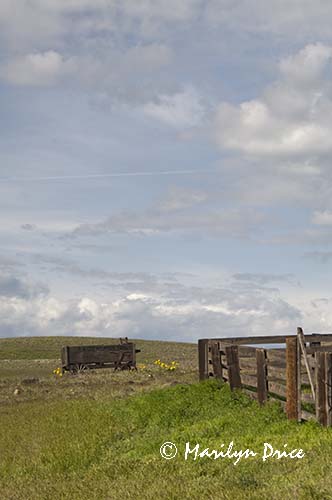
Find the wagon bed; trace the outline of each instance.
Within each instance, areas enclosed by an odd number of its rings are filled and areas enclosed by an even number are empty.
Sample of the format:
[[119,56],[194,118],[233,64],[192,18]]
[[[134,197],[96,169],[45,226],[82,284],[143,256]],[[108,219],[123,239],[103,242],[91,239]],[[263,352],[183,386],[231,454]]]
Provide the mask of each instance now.
[[107,368],[122,369],[136,369],[136,353],[141,351],[139,349],[135,349],[135,344],[130,342],[117,345],[99,345],[77,346],[64,346],[61,351],[62,371],[78,372],[90,369]]

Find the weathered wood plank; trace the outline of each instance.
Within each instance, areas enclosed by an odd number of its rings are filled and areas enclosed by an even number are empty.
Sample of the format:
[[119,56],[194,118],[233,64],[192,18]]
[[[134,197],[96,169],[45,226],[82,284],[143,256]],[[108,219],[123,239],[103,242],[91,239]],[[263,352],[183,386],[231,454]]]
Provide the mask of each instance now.
[[286,408],[287,418],[293,420],[299,420],[298,407],[298,398],[299,400],[297,377],[298,379],[298,360],[297,337],[292,337],[287,339],[286,344],[286,392]]
[[260,404],[264,404],[267,400],[268,386],[267,374],[266,351],[265,349],[256,349],[256,353],[257,375],[257,386],[258,400]]
[[325,354],[326,382],[326,411],[327,415],[326,419],[327,423],[327,426],[331,427],[332,425],[332,355],[331,353],[327,353]]
[[226,355],[228,370],[228,377],[231,390],[237,388],[241,388],[241,381],[239,361],[238,354],[238,350],[237,346],[233,345],[234,346],[226,346],[225,351],[226,349]]
[[250,386],[257,388],[257,376],[250,375],[241,373],[241,380],[242,384]]
[[269,381],[269,392],[276,394],[283,397],[286,397],[287,395],[286,385],[280,384],[282,383],[273,382]]
[[61,350],[61,354],[62,366],[65,367],[69,366],[69,346],[63,346]]
[[239,358],[239,360],[240,368],[243,369],[256,370],[257,366],[256,358],[250,358],[249,360],[247,359]]
[[199,373],[199,380],[201,381],[209,378],[208,362],[208,358],[207,354],[208,350],[208,340],[206,339],[202,339],[198,341],[198,351]]
[[268,363],[275,363],[282,364],[286,365],[286,350],[284,349],[267,349],[267,357]]
[[210,340],[208,341],[207,352],[208,371],[208,377],[214,377],[213,365],[212,356],[212,345],[215,341]]
[[286,381],[287,380],[283,379],[277,377],[269,376],[267,377],[269,384],[273,382],[279,384],[280,384],[284,386],[286,386]]
[[125,353],[120,351],[118,353],[118,358],[115,363],[114,369],[117,370],[120,366],[124,359],[124,357]]
[[227,362],[226,353],[225,355],[221,355],[220,357],[221,363],[224,369],[227,370]]
[[332,345],[319,345],[317,346],[309,347],[306,349],[308,354],[314,354],[317,352],[332,352]]
[[301,410],[301,419],[308,421],[312,420],[316,420],[316,417],[314,413],[311,413],[307,411],[303,410]]
[[[302,420],[301,419],[301,347],[299,339],[299,327],[297,330],[297,403],[298,421]],[[304,343],[303,335],[303,331],[302,333],[302,339]]]
[[238,347],[238,351],[239,357],[250,357],[255,358],[255,354],[256,348],[254,347],[242,345],[239,345]]
[[[244,337],[222,338],[216,339],[221,343],[227,345],[248,345],[253,344],[257,345],[262,344],[281,344],[285,343],[287,336],[282,335],[280,336],[252,336]],[[291,337],[294,335],[288,335]]]
[[327,413],[326,408],[327,404],[326,393],[326,373],[325,352],[317,352],[316,355],[317,368],[316,373],[316,417],[319,423],[326,427],[327,424]]
[[[247,345],[253,344],[257,345],[262,344],[282,344],[286,343],[286,338],[293,338],[297,336],[293,334],[288,335],[268,336],[256,336],[240,337],[222,338],[218,338],[212,339],[218,341],[222,344],[233,345]],[[332,342],[332,334],[328,333],[324,334],[313,333],[311,334],[305,334],[304,337],[307,342],[322,342]]]
[[117,366],[118,359],[121,354],[121,363],[135,367],[135,344],[131,343],[125,343],[127,344],[115,345],[100,345],[78,346],[66,346],[61,350],[62,360],[62,367],[68,370],[75,366],[82,365],[98,368],[105,366],[113,367]]
[[244,374],[257,377],[257,368],[240,368],[241,377],[243,373]]
[[[308,358],[303,331],[301,327],[297,327],[297,332],[298,342],[302,352],[304,364],[306,368],[312,393],[313,398],[315,401],[315,391],[314,382],[313,380],[311,368],[309,364],[309,356]],[[301,379],[301,375],[299,378]]]
[[[316,365],[315,363],[315,359],[313,355],[308,354],[308,350],[307,353],[307,361],[310,368],[311,372],[313,372]],[[301,367],[302,371],[307,371],[307,369],[303,360],[302,358],[301,361]]]
[[270,378],[275,377],[277,378],[285,381],[286,379],[286,366],[281,368],[269,365],[268,365],[267,369],[268,377]]
[[[242,354],[240,355],[239,353],[239,357],[241,357],[243,359],[255,359],[255,354],[251,353],[247,353],[249,354]],[[238,346],[239,348],[242,346]]]
[[274,362],[269,361],[267,362],[268,368],[277,369],[285,372],[286,368],[286,362],[282,362],[272,361]]
[[212,360],[213,370],[214,376],[219,379],[223,378],[222,377],[222,368],[220,352],[219,347],[217,342],[214,342],[211,347]]

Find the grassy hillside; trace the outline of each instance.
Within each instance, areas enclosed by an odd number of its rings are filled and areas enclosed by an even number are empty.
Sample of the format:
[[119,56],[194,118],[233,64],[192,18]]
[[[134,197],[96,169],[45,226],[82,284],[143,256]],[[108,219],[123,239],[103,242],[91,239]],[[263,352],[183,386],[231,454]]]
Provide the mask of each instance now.
[[[313,423],[298,424],[287,421],[277,403],[269,404],[263,409],[243,394],[230,392],[227,386],[221,386],[213,382],[197,383],[196,353],[192,346],[183,344],[179,368],[173,372],[163,370],[147,360],[138,372],[116,373],[108,370],[58,378],[43,369],[43,359],[0,360],[0,386],[2,398],[0,408],[0,484],[1,498],[41,500],[66,499],[180,499],[264,499],[297,498],[332,499],[332,432]],[[192,455],[184,460],[185,442],[219,450],[222,443],[227,447],[232,440],[236,450],[249,448],[257,452],[257,456],[240,460],[236,466],[229,458],[213,460],[206,457],[194,460]],[[262,453],[264,442],[282,450],[287,442],[287,449],[302,448],[307,455],[302,459],[272,459],[262,462]],[[176,344],[142,343],[150,348],[149,359],[161,358],[171,362],[178,350]],[[158,450],[166,440],[177,444],[178,454],[173,460],[164,460]],[[42,352],[37,340],[33,338],[31,345],[25,340],[25,347],[15,340],[18,352]],[[4,366],[21,363],[21,374],[6,376]],[[20,377],[27,367],[38,381],[30,382]],[[5,348],[14,352],[8,340]],[[56,365],[57,359],[45,362]],[[20,390],[14,395],[15,388]]]
[[[99,344],[110,345],[119,343],[119,339],[100,337],[60,337],[27,337],[0,339],[0,360],[25,359],[56,359],[60,357],[61,347],[65,345],[97,345]],[[187,357],[194,357],[196,362],[196,352],[197,348],[196,344],[157,341],[135,340],[130,339],[131,342],[135,342],[138,348],[143,351],[138,356],[139,361],[144,362],[153,361],[157,355],[165,354],[166,356]]]

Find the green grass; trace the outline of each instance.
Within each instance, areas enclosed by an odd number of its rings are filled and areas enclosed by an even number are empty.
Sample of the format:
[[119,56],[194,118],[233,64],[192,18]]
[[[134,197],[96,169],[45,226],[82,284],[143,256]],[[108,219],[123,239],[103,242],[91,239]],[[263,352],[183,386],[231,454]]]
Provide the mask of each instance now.
[[[140,354],[147,365],[146,369],[135,372],[116,373],[108,370],[57,379],[47,371],[57,360],[20,359],[0,362],[0,499],[46,500],[61,499],[79,500],[87,498],[97,500],[138,499],[308,499],[332,499],[332,429],[324,429],[314,422],[300,424],[287,421],[278,403],[269,403],[263,408],[239,391],[231,393],[227,387],[214,382],[197,383],[196,352],[182,345],[179,352],[187,354],[186,360],[181,359],[178,372],[166,372],[153,365],[152,360],[159,358],[171,361],[177,352],[176,344],[149,343],[149,352]],[[259,454],[255,457],[241,460],[237,465],[227,458],[217,460],[184,458],[185,443],[218,450],[223,442],[227,446],[232,440],[236,450],[250,448]],[[264,441],[282,450],[285,443],[289,449],[302,448],[307,455],[302,460],[272,459],[263,462],[261,458]],[[164,460],[158,451],[164,441],[171,441],[178,446],[178,455],[172,460]],[[26,340],[26,345],[17,347],[19,352],[42,352],[34,338],[32,348]],[[22,379],[28,372],[38,378],[38,382],[28,383]],[[18,373],[5,376],[12,365]],[[12,391],[17,386],[21,392],[14,396]]]
[[[3,498],[54,499],[159,498],[163,499],[256,498],[331,498],[332,478],[331,472],[332,432],[312,423],[300,424],[288,422],[276,403],[259,408],[257,404],[242,394],[231,394],[227,386],[220,387],[215,382],[172,387],[110,402],[83,400],[53,402],[44,407],[39,403],[29,403],[1,409],[0,464],[0,489]],[[206,458],[184,460],[185,442],[218,449],[223,442],[227,444],[233,440],[237,449],[249,448],[259,453],[258,457],[243,459],[235,466],[230,459],[213,460]],[[307,456],[301,460],[284,459],[279,461],[272,459],[262,463],[261,454],[265,440],[281,450],[286,442],[289,448],[303,448]],[[164,441],[173,441],[180,451],[174,460],[163,460],[158,451]]]

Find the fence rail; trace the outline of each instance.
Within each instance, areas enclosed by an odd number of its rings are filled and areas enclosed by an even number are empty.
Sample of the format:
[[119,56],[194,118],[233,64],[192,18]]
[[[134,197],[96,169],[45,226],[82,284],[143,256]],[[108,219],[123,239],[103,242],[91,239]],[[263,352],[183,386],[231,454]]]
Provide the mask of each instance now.
[[[213,377],[229,384],[231,389],[242,389],[263,404],[269,399],[277,399],[283,406],[289,419],[297,420],[306,419],[316,419],[323,425],[332,427],[332,334],[316,334],[304,335],[302,330],[299,326],[296,335],[276,336],[204,339],[198,340],[199,369],[200,381]],[[265,347],[272,344],[279,344],[285,347],[270,348]]]

